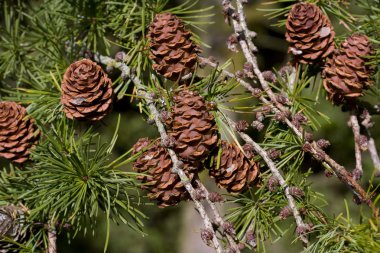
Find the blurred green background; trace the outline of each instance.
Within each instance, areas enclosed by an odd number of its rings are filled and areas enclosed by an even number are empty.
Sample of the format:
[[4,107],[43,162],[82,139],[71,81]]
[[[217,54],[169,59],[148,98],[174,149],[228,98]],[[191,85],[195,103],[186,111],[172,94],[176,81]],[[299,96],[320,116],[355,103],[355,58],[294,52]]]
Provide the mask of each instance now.
[[[149,218],[145,223],[145,232],[148,236],[143,236],[131,230],[125,225],[118,225],[111,223],[111,230],[108,253],[205,253],[214,252],[201,241],[199,232],[202,224],[191,203],[183,203],[176,207],[160,209],[153,205],[147,206],[142,208]],[[288,62],[287,45],[284,36],[285,29],[273,26],[276,20],[269,20],[262,11],[256,10],[268,8],[264,4],[269,1],[259,1],[249,0],[245,8],[249,28],[258,34],[254,42],[259,49],[258,59],[261,70],[268,70],[274,68],[279,68]],[[115,155],[120,155],[130,148],[141,137],[156,137],[157,133],[155,127],[148,125],[138,110],[136,103],[132,102],[128,97],[115,104],[113,112],[98,129],[104,139],[111,138],[114,130],[118,115],[122,117],[119,133],[119,138],[115,150]],[[322,127],[315,134],[316,138],[321,137],[328,139],[332,143],[329,152],[335,159],[350,170],[354,169],[355,160],[354,155],[354,143],[351,130],[347,125],[348,115],[321,98],[316,110],[322,111],[331,118],[330,122],[322,121]],[[204,46],[202,56],[214,56],[221,64],[232,57],[233,63],[229,70],[234,71],[240,70],[244,62],[241,52],[236,54],[228,50],[226,43],[227,39],[232,32],[232,28],[225,24],[220,4],[221,0],[202,1],[196,8],[200,8],[213,5],[214,9],[209,12],[216,14],[208,20],[214,23],[202,26],[206,33],[199,33],[206,44],[210,45],[209,49]],[[336,214],[345,211],[344,199],[347,199],[349,206],[355,206],[352,202],[352,193],[335,178],[325,178],[322,168],[309,178],[314,190],[324,194],[328,203],[325,209],[327,213]],[[63,234],[58,242],[58,253],[94,253],[103,252],[105,237],[106,225],[104,219],[99,218],[96,234],[78,235],[74,240],[68,242]],[[273,245],[268,243],[267,252],[297,252],[301,250],[299,243],[292,244],[289,238],[285,236]],[[372,165],[367,152],[363,153],[365,177],[362,182],[366,181],[372,172]],[[374,117],[375,124],[373,134],[374,139],[380,142],[380,131],[375,130],[380,124],[379,117]],[[210,189],[217,190],[213,182],[203,175],[202,179]],[[333,20],[335,29],[338,34],[345,31],[342,25]],[[358,219],[359,207],[351,208],[353,217]],[[184,1],[170,1],[173,6]],[[251,123],[253,116],[246,116],[246,120]],[[295,228],[291,228],[288,234],[293,233]],[[375,179],[374,183],[379,183],[380,179]],[[113,53],[118,52],[117,47]],[[131,170],[128,166],[125,170]]]

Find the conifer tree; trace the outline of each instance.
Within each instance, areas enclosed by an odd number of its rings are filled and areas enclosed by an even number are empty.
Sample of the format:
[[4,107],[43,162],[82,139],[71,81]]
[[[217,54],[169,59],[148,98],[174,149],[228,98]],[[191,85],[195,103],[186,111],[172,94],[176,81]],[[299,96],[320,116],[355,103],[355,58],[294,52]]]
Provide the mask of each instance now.
[[[380,161],[376,144],[376,122],[380,109],[380,0],[309,0],[305,1],[283,0],[266,1],[257,13],[283,32],[282,41],[288,45],[288,61],[285,65],[265,71],[260,67],[259,57],[267,57],[255,41],[260,35],[247,22],[249,0],[205,1],[200,9],[199,1],[136,0],[2,0],[0,4],[0,137],[0,252],[60,252],[56,236],[70,240],[82,234],[95,233],[99,217],[106,217],[104,252],[109,248],[111,222],[145,236],[144,224],[150,217],[143,212],[148,208],[174,208],[177,212],[182,202],[191,202],[204,224],[198,230],[199,237],[217,253],[266,252],[268,245],[286,237],[304,252],[380,252],[380,198],[379,191]],[[114,150],[119,136],[128,131],[129,122],[112,110],[121,101],[126,101],[139,112],[147,125],[153,125],[156,130],[155,139],[142,130],[135,145],[125,145],[122,155]],[[215,15],[223,16],[226,28],[230,31],[226,46],[230,51],[223,62],[217,62],[205,49],[216,45],[207,45],[202,38],[210,18]],[[320,126],[345,118],[349,122],[340,131],[350,128],[352,146],[338,145],[345,155],[355,157],[353,165],[336,156],[330,142],[325,138]],[[331,212],[328,206],[333,189],[325,185],[342,185],[346,197],[334,200],[342,205],[345,212]],[[323,170],[328,177],[323,190],[317,188],[313,176]],[[339,119],[327,117],[328,111],[339,109]],[[110,138],[103,131],[107,123],[114,127]],[[232,60],[235,54],[244,59],[242,65]],[[213,180],[218,190],[209,186]]]

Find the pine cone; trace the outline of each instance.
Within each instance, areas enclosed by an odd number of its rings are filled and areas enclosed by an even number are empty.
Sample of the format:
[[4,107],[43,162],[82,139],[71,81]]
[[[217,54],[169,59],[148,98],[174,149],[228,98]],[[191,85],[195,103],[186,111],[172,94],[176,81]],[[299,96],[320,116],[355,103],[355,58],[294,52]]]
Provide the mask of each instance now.
[[219,152],[215,152],[215,153],[211,160],[208,164],[212,164],[209,170],[209,175],[214,178],[217,184],[221,188],[225,188],[228,192],[235,193],[239,193],[243,191],[249,187],[258,177],[259,173],[259,167],[258,163],[248,159],[237,145],[233,143],[229,144],[225,141],[221,141],[221,152],[220,157],[219,166],[218,168],[218,158]]
[[21,244],[22,244],[25,238],[25,234],[22,231],[22,227],[24,214],[20,209],[13,205],[9,205],[5,206],[1,206],[0,209],[0,252],[2,253],[19,252],[19,247],[2,239],[5,238],[12,240]]
[[186,29],[181,19],[174,15],[169,13],[164,13],[162,14],[157,14],[154,19],[149,28],[148,36],[150,49],[150,53],[149,57],[154,61],[153,68],[154,70],[168,79],[173,81],[177,81],[184,76],[194,72],[197,61],[199,49],[197,45],[191,40],[191,32]]
[[[148,191],[148,198],[151,200],[156,200],[159,207],[162,208],[169,206],[177,205],[181,201],[190,199],[190,196],[186,190],[178,175],[171,171],[173,164],[170,156],[166,149],[160,146],[159,140],[154,141],[153,143],[147,138],[140,138],[133,148],[133,155],[147,148],[137,160],[133,163],[133,168],[136,172],[147,174],[145,175],[136,177],[144,183],[141,189]],[[193,183],[196,178],[196,170],[186,165],[183,169],[188,177]]]
[[61,101],[64,107],[64,111],[69,119],[86,120],[96,121],[102,119],[112,109],[112,99],[113,93],[112,86],[112,82],[102,68],[94,62],[88,59],[82,59],[82,60],[72,63],[67,69],[64,75],[61,87],[62,90]]
[[184,90],[179,92],[173,97],[174,105],[172,109],[172,121],[170,126],[169,124],[169,135],[176,141],[174,149],[181,159],[188,162],[200,162],[208,156],[212,150],[216,147],[219,136],[214,116],[208,112],[206,104],[202,97],[195,92],[188,90]]
[[2,101],[0,104],[0,156],[9,159],[15,163],[23,163],[27,161],[29,157],[30,150],[37,142],[39,138],[39,132],[37,128],[34,124],[34,119],[26,118],[27,114],[26,109],[17,103],[13,102]]
[[373,52],[368,38],[364,35],[354,34],[345,40],[342,44],[340,49],[336,51],[333,57],[329,58],[327,61],[322,74],[323,78],[323,84],[327,92],[328,99],[337,104],[341,104],[352,100],[362,95],[364,89],[368,89],[372,84],[371,77],[373,70],[370,66],[365,64],[369,61],[363,57],[372,55]]
[[288,52],[294,54],[295,61],[306,64],[313,64],[318,62],[329,55],[334,51],[334,41],[333,41],[335,34],[334,30],[329,19],[316,5],[308,3],[298,3],[294,5],[289,13],[286,24],[287,31],[286,32],[286,39],[290,44]]

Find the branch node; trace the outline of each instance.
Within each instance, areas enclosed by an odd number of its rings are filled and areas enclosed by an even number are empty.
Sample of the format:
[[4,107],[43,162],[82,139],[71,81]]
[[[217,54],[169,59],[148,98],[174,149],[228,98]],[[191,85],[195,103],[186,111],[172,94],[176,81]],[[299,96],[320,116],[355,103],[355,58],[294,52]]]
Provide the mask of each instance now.
[[210,192],[208,197],[211,202],[216,203],[220,202],[224,202],[224,199],[222,195],[216,192]]
[[295,197],[302,198],[300,197],[304,197],[304,193],[300,188],[295,186],[291,186],[290,188],[289,186],[289,194]]
[[260,97],[261,96],[263,91],[259,88],[253,88],[252,95],[252,96],[256,97]]
[[210,245],[210,242],[213,240],[214,236],[214,232],[209,229],[201,229],[201,239],[208,245]]
[[275,149],[271,149],[267,151],[269,157],[273,160],[274,160],[278,159],[281,155],[281,151]]
[[251,230],[247,232],[246,235],[246,241],[251,247],[256,248],[257,246],[256,235],[254,231],[252,230]]
[[256,130],[260,132],[261,131],[262,131],[265,126],[264,125],[264,124],[259,121],[253,121],[251,125],[252,127],[256,129]]
[[274,192],[278,190],[279,182],[278,178],[274,176],[271,176],[268,181],[268,186],[267,184],[269,191]]
[[173,148],[175,146],[176,140],[171,136],[166,136],[166,138],[162,138],[161,141],[161,146],[165,148]]
[[228,234],[231,235],[235,235],[234,227],[232,223],[227,221],[228,222],[224,222],[222,226],[224,231]]
[[292,210],[289,206],[286,206],[284,207],[280,210],[279,217],[281,220],[284,220],[293,215],[293,211]]
[[236,122],[236,127],[237,131],[241,132],[245,132],[248,129],[249,125],[247,121],[243,120],[240,120]]
[[331,145],[329,141],[324,139],[320,139],[316,142],[318,147],[322,149],[326,149],[327,148]]

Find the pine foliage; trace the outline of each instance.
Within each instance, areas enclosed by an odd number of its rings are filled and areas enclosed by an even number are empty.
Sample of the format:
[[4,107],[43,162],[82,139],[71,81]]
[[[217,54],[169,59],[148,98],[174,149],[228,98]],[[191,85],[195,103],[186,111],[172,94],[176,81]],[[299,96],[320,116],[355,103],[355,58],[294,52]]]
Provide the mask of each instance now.
[[[332,169],[323,152],[313,154],[310,150],[313,140],[306,135],[312,133],[320,134],[321,126],[333,123],[322,105],[327,93],[323,89],[321,71],[317,66],[294,64],[271,70],[265,81],[276,100],[264,89],[259,88],[261,81],[252,65],[246,63],[239,73],[229,73],[236,66],[232,59],[219,63],[200,54],[193,73],[185,79],[186,89],[182,85],[182,81],[170,81],[153,70],[153,62],[149,57],[149,41],[147,37],[150,25],[157,13],[171,13],[182,19],[188,29],[192,30],[192,39],[201,48],[207,47],[200,35],[213,15],[221,15],[211,4],[199,9],[199,1],[181,1],[180,5],[168,0],[115,0],[111,1],[93,0],[45,0],[39,1],[5,0],[0,2],[0,100],[17,101],[27,108],[28,117],[34,118],[41,133],[41,140],[32,150],[29,163],[18,165],[5,161],[0,173],[0,206],[15,205],[23,212],[22,228],[23,240],[17,241],[5,236],[0,239],[18,252],[44,252],[49,246],[49,235],[52,226],[60,234],[65,234],[70,239],[81,233],[95,233],[98,217],[105,217],[107,226],[104,251],[108,248],[110,223],[125,224],[138,233],[144,234],[144,220],[148,218],[140,208],[150,201],[141,193],[141,183],[135,179],[147,176],[129,169],[142,152],[133,153],[131,149],[117,157],[114,148],[122,128],[128,128],[128,122],[120,122],[119,116],[112,138],[106,138],[99,129],[103,122],[91,123],[66,119],[60,100],[63,74],[69,65],[79,59],[88,58],[101,64],[112,80],[114,104],[128,97],[147,123],[162,121],[170,134],[170,113],[175,106],[173,97],[184,89],[195,92],[203,97],[208,116],[214,118],[221,138],[235,144],[248,157],[244,131],[267,155],[284,179],[284,184],[279,183],[265,156],[255,152],[250,157],[261,166],[259,180],[246,191],[238,194],[224,193],[229,208],[223,218],[233,226],[234,233],[222,232],[220,227],[216,229],[225,245],[231,244],[227,234],[235,236],[235,241],[256,252],[267,252],[267,245],[287,236],[296,245],[305,236],[309,241],[303,248],[303,252],[380,252],[379,214],[375,212],[380,200],[378,184],[374,178],[376,164],[364,169],[364,177],[359,183],[371,199],[360,208],[347,204],[346,200],[339,200],[345,208],[345,213],[328,213],[328,198],[314,187],[313,176],[319,170],[332,175]],[[336,48],[349,36],[356,33],[368,35],[375,53],[365,60],[373,69],[373,86],[357,100],[355,110],[351,104],[342,109],[357,113],[362,129],[361,135],[371,138],[365,112],[379,114],[380,95],[380,0],[311,0],[306,2],[316,4],[334,23],[341,26],[333,42]],[[259,12],[284,31],[287,15],[292,5],[300,1],[277,0],[263,3]],[[232,125],[231,118],[244,125],[245,120],[254,120],[248,131]],[[220,163],[221,151],[217,148],[209,151],[216,163]],[[305,227],[301,229],[294,219],[292,209],[296,209]],[[315,142],[322,151],[327,153],[328,141],[322,139]],[[238,19],[232,13],[224,12],[226,22],[232,24]],[[197,171],[209,167],[207,159],[196,163]],[[169,138],[160,140],[163,148],[173,148]],[[289,207],[289,194],[294,201],[295,207]],[[152,106],[159,111],[159,116],[152,112]],[[292,123],[300,133],[289,127]],[[118,50],[114,60],[110,55]],[[159,185],[160,191],[165,191],[165,186]],[[353,208],[356,217],[350,216]],[[250,83],[248,90],[243,83]],[[235,169],[227,168],[227,174]],[[179,173],[175,169],[167,173]],[[235,4],[245,1],[231,1]]]

